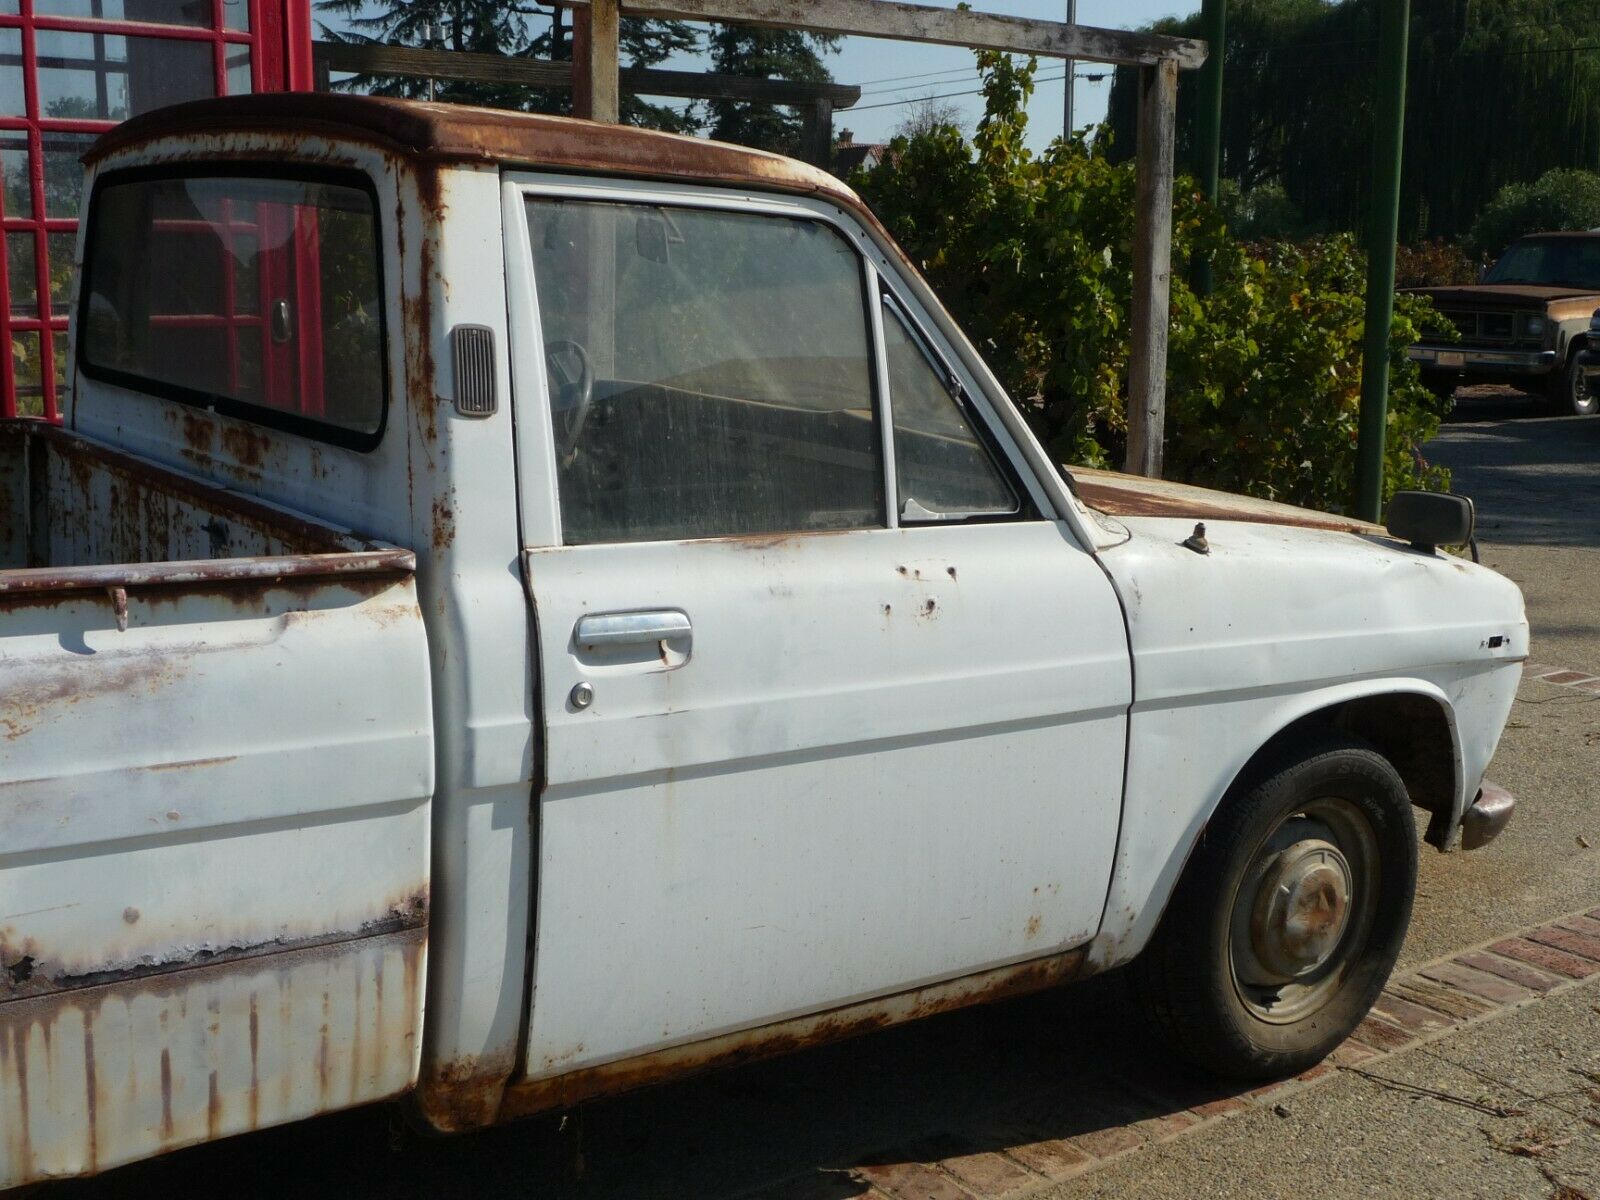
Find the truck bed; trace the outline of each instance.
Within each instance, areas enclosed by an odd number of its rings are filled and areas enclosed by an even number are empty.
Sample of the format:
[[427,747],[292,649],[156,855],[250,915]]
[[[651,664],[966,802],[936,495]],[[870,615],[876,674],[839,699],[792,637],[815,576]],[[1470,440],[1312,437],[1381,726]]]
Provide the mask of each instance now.
[[0,421],[0,595],[22,592],[55,592],[132,583],[177,582],[413,570],[416,562],[409,551],[376,543],[192,477],[173,472],[96,441],[35,421]]
[[288,512],[47,425],[0,423],[0,1115],[0,1187],[103,1167],[196,1141],[392,1095],[414,1082],[421,1026],[434,759],[428,647],[409,552]]

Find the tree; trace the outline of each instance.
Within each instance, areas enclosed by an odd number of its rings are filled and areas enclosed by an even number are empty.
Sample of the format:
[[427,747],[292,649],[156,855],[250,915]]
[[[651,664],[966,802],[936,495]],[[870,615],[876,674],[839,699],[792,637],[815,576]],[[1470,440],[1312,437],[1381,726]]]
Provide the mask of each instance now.
[[[474,0],[392,0],[378,8],[366,0],[317,0],[317,11],[342,18],[343,30],[321,22],[322,36],[337,42],[425,46],[526,58],[563,60],[571,58],[570,27],[565,24],[560,7],[552,14],[535,5]],[[700,34],[689,23],[623,17],[619,37],[620,58],[625,66],[651,67],[675,54],[695,52],[701,44]],[[437,100],[533,111],[570,113],[571,93],[541,91],[513,85],[479,81],[438,81],[431,92]],[[695,132],[701,123],[692,107],[683,111],[624,95],[621,116],[625,123],[680,132]],[[372,94],[418,98],[429,95],[428,80],[413,77],[358,76],[349,85]]]
[[[1121,463],[1126,441],[1135,171],[1079,138],[1057,140],[1039,157],[1027,151],[1025,103],[1033,85],[1033,67],[987,51],[979,54],[987,109],[971,142],[947,125],[895,142],[883,163],[851,179],[949,305],[1057,460],[1102,465]],[[1365,263],[1347,235],[1299,246],[1280,243],[1256,252],[1234,239],[1190,179],[1175,188],[1166,460],[1169,478],[1334,510],[1348,508],[1357,445]],[[1450,336],[1426,299],[1398,297],[1389,344],[1391,400],[1385,463],[1385,488],[1446,485],[1448,474],[1424,464],[1418,450],[1438,428],[1440,402],[1423,388],[1405,349],[1428,327]],[[1213,264],[1215,290],[1202,297],[1187,287],[1185,264],[1200,255]]]
[[931,133],[937,129],[946,126],[961,130],[963,126],[961,110],[955,103],[929,95],[911,102],[906,114],[894,131],[894,137],[911,138]]
[[1475,253],[1496,258],[1514,239],[1535,232],[1590,229],[1600,226],[1600,175],[1590,171],[1571,169],[1555,169],[1544,174],[1533,184],[1510,184],[1500,190],[1484,209],[1472,226],[1468,239],[1469,248]]
[[[814,83],[828,83],[832,77],[820,56],[838,50],[838,37],[797,31],[730,25],[715,25],[708,39],[713,72]],[[710,136],[716,139],[791,154],[799,152],[803,128],[802,117],[789,108],[768,104],[719,99],[707,102]]]
[[[1532,180],[1554,167],[1593,167],[1600,162],[1600,41],[1593,36],[1594,7],[1567,0],[1419,0],[1413,5],[1406,120],[1406,167],[1402,183],[1401,238],[1463,235],[1488,199],[1507,183]],[[1379,0],[1232,0],[1229,13],[1222,140],[1222,172],[1248,192],[1264,184],[1278,184],[1315,229],[1361,229],[1371,157],[1372,112]],[[1137,92],[1129,71],[1118,72],[1109,113],[1117,158],[1132,156]],[[1195,88],[1180,88],[1179,160],[1192,162]],[[1158,31],[1199,36],[1199,17],[1156,22]]]

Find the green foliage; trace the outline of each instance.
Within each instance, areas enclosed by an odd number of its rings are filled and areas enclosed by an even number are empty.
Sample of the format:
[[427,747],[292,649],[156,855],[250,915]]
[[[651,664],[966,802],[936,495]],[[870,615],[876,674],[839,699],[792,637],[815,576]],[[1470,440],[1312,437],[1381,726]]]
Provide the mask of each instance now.
[[1532,184],[1514,183],[1502,188],[1484,208],[1473,225],[1468,238],[1469,245],[1475,252],[1492,257],[1497,256],[1515,239],[1531,233],[1595,228],[1600,225],[1600,174],[1580,169],[1556,169],[1547,172]]
[[1396,288],[1408,288],[1474,284],[1479,278],[1479,264],[1460,247],[1439,238],[1409,246],[1401,245],[1396,248]]
[[[1506,183],[1533,179],[1555,167],[1591,166],[1600,161],[1600,40],[1595,37],[1596,7],[1581,0],[1418,0],[1412,4],[1401,225],[1403,239],[1464,235],[1481,207]],[[1265,183],[1278,183],[1315,229],[1361,229],[1371,167],[1378,0],[1229,0],[1222,141],[1222,170],[1248,192]],[[1111,119],[1123,155],[1132,155],[1136,90],[1125,69],[1113,89]],[[1196,89],[1179,87],[1179,162],[1192,163]],[[1159,30],[1200,37],[1199,16],[1157,22]]]
[[1222,180],[1220,188],[1219,207],[1231,234],[1244,241],[1252,242],[1276,239],[1300,239],[1311,232],[1303,215],[1279,183],[1266,183],[1245,191],[1234,180]]
[[[1052,453],[1061,461],[1119,466],[1125,451],[1135,172],[1074,137],[1034,157],[1022,141],[1034,67],[999,54],[979,53],[988,108],[971,143],[949,126],[896,142],[886,162],[852,180],[968,330]],[[1337,237],[1302,247],[1284,244],[1257,255],[1229,236],[1221,217],[1185,179],[1175,200],[1166,457],[1168,477],[1331,510],[1348,507],[1357,440],[1365,261],[1350,237]],[[1427,300],[1400,296],[1390,338],[1391,399],[1385,479],[1386,493],[1402,487],[1448,485],[1447,473],[1423,464],[1417,448],[1437,430],[1441,404],[1423,388],[1404,351],[1435,318]],[[1201,298],[1184,282],[1185,265],[1197,255],[1211,259],[1217,283],[1211,295]]]

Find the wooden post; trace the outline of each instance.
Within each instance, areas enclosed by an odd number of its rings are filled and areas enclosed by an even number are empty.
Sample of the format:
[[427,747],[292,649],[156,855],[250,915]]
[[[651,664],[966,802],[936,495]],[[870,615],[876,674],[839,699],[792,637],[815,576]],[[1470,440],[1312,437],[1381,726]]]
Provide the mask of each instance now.
[[1175,146],[1176,98],[1178,63],[1171,57],[1140,69],[1133,279],[1126,472],[1158,478],[1162,471],[1165,413],[1166,366],[1170,312],[1171,237]]
[[619,0],[591,0],[586,8],[574,9],[573,17],[573,112],[576,116],[615,123],[620,115],[619,64]]
[[820,96],[809,106],[803,109],[802,157],[811,164],[826,170],[831,166],[834,106],[830,98]]

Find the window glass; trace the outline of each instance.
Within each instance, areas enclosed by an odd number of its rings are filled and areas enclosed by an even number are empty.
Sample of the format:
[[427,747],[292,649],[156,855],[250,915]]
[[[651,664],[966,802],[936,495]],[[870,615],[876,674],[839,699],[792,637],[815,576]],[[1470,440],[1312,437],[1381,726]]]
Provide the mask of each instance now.
[[556,442],[564,538],[569,543],[670,539],[883,525],[881,443],[874,414],[871,361],[861,261],[846,240],[822,222],[748,213],[534,198],[527,205]]
[[382,425],[383,373],[378,228],[372,200],[366,190],[338,184],[269,178],[196,177],[106,183],[92,203],[84,287],[82,357],[86,369],[100,368],[155,392],[181,388],[178,399],[230,401],[307,419],[352,435],[375,435]]
[[99,18],[201,27],[209,27],[212,23],[212,0],[34,0],[33,11],[38,14],[83,18]]
[[38,317],[35,235],[31,229],[22,231],[8,231],[5,236],[10,311],[14,317]]
[[944,372],[892,304],[885,304],[883,324],[891,408],[893,415],[898,498],[902,519],[911,522],[977,514],[1005,514],[1017,511],[1017,499],[996,466],[947,380]]
[[4,216],[12,218],[28,218],[33,216],[27,132],[18,130],[0,134],[0,184],[3,188]]
[[47,217],[76,218],[79,212],[84,171],[81,159],[99,135],[92,133],[75,133],[47,130],[42,133],[45,204]]
[[211,41],[118,36],[94,33],[40,30],[36,34],[39,59],[38,86],[41,116],[59,118],[123,120],[151,109],[215,95],[215,74]]
[[0,28],[0,114],[19,116],[26,114],[26,106],[21,31],[14,27]]

